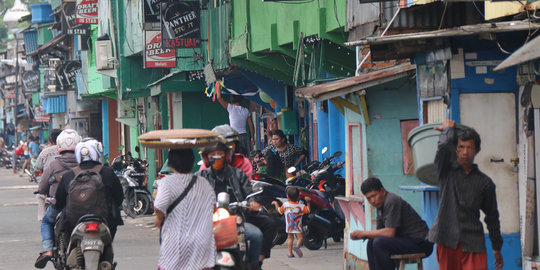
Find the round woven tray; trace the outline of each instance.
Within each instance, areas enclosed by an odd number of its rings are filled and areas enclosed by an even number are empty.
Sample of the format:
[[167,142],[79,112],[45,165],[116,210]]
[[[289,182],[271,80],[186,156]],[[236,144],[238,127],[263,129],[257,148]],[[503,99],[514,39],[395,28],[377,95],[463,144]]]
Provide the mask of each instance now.
[[142,146],[147,148],[168,149],[200,148],[214,145],[223,140],[223,138],[218,133],[202,129],[175,129],[173,130],[156,130],[140,135],[138,138]]

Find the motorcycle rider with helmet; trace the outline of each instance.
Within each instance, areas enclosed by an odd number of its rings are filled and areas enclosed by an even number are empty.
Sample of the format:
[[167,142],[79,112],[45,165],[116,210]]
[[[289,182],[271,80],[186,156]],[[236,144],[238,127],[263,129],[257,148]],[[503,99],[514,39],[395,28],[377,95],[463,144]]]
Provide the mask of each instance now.
[[[202,149],[200,153],[203,161],[208,168],[198,172],[199,175],[207,179],[214,189],[216,195],[221,192],[225,192],[229,194],[232,202],[239,202],[244,201],[249,194],[253,192],[248,178],[242,170],[231,166],[233,156],[230,147],[221,142],[216,145]],[[253,200],[250,204],[250,210],[246,215],[245,231],[246,239],[250,241],[248,248],[248,257],[251,263],[256,269],[260,268],[264,259],[270,257],[270,251],[272,247],[272,241],[276,233],[276,227],[273,220],[269,216],[257,214],[261,206]]]
[[[232,155],[231,163],[230,164],[232,167],[241,169],[245,173],[249,180],[251,180],[253,171],[253,167],[249,159],[241,153],[237,151],[239,149],[240,137],[237,131],[227,124],[223,124],[225,125],[220,125],[213,128],[212,131],[217,133],[224,137],[228,146],[230,147]],[[205,163],[203,163],[200,168],[199,171],[206,169],[207,167]]]
[[[124,198],[122,186],[113,169],[108,166],[103,165],[99,173],[101,177],[103,185],[107,191],[107,203],[109,216],[105,218],[113,240],[118,226],[124,224],[120,214],[120,207]],[[75,156],[81,170],[90,170],[97,166],[102,166],[101,158],[103,154],[103,147],[101,143],[92,138],[86,138],[76,145]],[[69,187],[71,182],[75,177],[75,171],[72,170],[64,174],[58,187],[56,194],[56,203],[55,208],[60,209],[65,208],[67,202]],[[71,224],[65,216],[63,215],[62,226],[63,231],[70,233],[77,224]]]
[[[43,172],[41,180],[38,186],[38,194],[45,197],[54,198],[62,175],[78,165],[74,152],[76,145],[81,141],[81,137],[74,129],[66,129],[59,134],[56,140],[56,144],[60,155],[53,160],[49,162]],[[53,207],[55,203],[54,200],[49,200],[50,205],[47,209],[41,223],[42,247],[43,251],[37,259],[35,263],[35,268],[44,268],[53,255],[52,251],[54,243],[54,227],[56,222],[56,218],[60,211]]]

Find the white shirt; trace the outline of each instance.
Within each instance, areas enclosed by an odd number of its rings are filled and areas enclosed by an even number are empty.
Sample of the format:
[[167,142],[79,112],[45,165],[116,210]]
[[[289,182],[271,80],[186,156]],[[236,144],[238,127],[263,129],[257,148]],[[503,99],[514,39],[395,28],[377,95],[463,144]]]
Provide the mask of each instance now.
[[[167,270],[195,270],[213,267],[216,261],[216,250],[212,217],[216,198],[215,193],[208,181],[202,177],[198,177],[192,188],[183,199],[166,218],[162,228],[160,254],[158,266]],[[193,174],[171,174],[160,180],[158,191],[154,204],[155,208],[165,213],[170,205],[177,199],[187,186],[191,180]]]
[[247,119],[250,115],[250,114],[248,109],[241,106],[234,105],[230,104],[228,104],[227,110],[229,114],[229,116],[230,126],[240,134],[244,134],[247,133],[246,128],[246,123]]

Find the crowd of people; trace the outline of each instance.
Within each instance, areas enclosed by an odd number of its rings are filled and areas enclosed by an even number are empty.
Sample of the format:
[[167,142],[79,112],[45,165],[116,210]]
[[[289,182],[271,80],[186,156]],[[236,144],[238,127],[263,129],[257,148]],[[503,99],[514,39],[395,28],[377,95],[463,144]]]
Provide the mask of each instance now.
[[[158,269],[166,270],[187,269],[211,269],[216,262],[216,243],[214,237],[212,218],[218,193],[227,193],[231,202],[248,201],[249,209],[244,215],[245,236],[249,244],[247,258],[250,269],[261,269],[264,260],[269,258],[278,226],[275,220],[259,212],[261,205],[249,197],[253,191],[250,181],[254,173],[264,174],[283,181],[289,176],[286,168],[301,166],[306,159],[304,150],[288,142],[283,132],[276,128],[267,132],[270,139],[268,146],[261,151],[251,151],[249,158],[245,156],[252,145],[243,134],[230,125],[219,125],[212,130],[222,135],[222,142],[201,149],[200,153],[203,163],[196,174],[192,173],[195,159],[193,149],[175,149],[168,152],[168,164],[173,173],[162,178],[154,201],[155,215],[154,225],[161,229]],[[442,131],[435,160],[435,165],[441,188],[441,203],[434,225],[430,229],[412,206],[396,194],[386,191],[380,179],[373,177],[364,180],[360,188],[366,199],[377,211],[377,228],[373,230],[356,230],[349,235],[352,240],[367,240],[367,256],[370,269],[393,269],[397,266],[390,256],[397,254],[418,253],[430,256],[436,243],[436,253],[440,269],[487,269],[487,256],[482,224],[479,220],[479,212],[483,211],[492,244],[496,270],[504,266],[501,251],[502,243],[494,184],[491,179],[480,171],[474,163],[474,158],[480,150],[480,136],[472,129],[454,131],[454,121],[446,121],[438,129]],[[42,250],[35,262],[35,268],[44,268],[53,255],[54,224],[59,213],[65,211],[70,199],[70,183],[83,171],[93,171],[99,174],[107,191],[105,217],[113,239],[118,225],[124,225],[119,210],[124,196],[120,182],[112,168],[102,163],[103,146],[93,138],[81,138],[75,130],[52,130],[48,146],[39,153],[39,143],[31,136],[23,147],[23,155],[36,160],[35,169],[43,172],[38,191],[38,218],[41,222]],[[286,189],[288,201],[283,203],[273,202],[277,212],[284,215],[288,237],[288,258],[303,257],[301,248],[303,239],[301,216],[309,213],[311,207],[309,198],[305,198],[305,205],[299,199],[299,190],[293,186]],[[244,115],[237,102],[223,104],[235,118]],[[60,224],[63,230],[68,232],[76,226],[67,211]],[[451,157],[457,154],[457,160]]]

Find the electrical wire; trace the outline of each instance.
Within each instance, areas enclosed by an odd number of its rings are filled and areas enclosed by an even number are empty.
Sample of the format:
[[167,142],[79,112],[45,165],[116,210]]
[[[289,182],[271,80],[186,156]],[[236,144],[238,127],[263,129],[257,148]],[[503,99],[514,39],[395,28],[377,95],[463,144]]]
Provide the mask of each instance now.
[[441,15],[441,20],[439,25],[438,30],[440,30],[442,26],[445,16],[446,10],[447,10],[448,2],[445,1],[444,4],[445,4],[442,16]]

